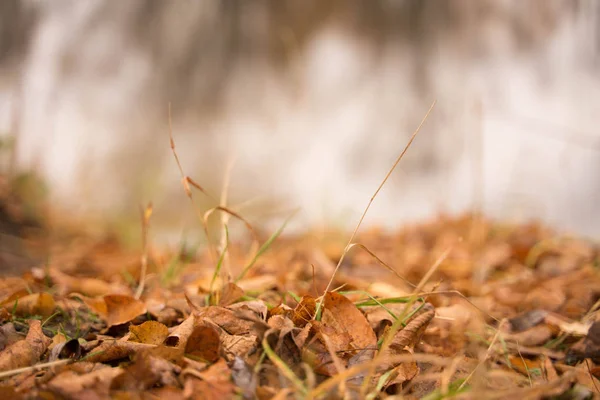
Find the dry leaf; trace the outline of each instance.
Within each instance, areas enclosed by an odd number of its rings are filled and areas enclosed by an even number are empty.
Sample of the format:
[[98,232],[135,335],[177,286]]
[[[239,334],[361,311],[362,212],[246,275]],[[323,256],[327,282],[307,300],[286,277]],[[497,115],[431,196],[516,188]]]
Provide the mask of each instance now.
[[[324,298],[324,302],[323,313],[321,321],[323,325],[334,329],[337,334],[347,334],[352,338],[351,346],[348,350],[354,349],[359,350],[369,349],[374,351],[376,349],[377,339],[374,332],[366,318],[360,310],[349,300],[345,296],[332,292],[328,292]],[[347,355],[353,355],[350,351]],[[327,336],[333,338],[331,334]]]
[[239,299],[244,295],[244,291],[239,287],[233,283],[230,282],[223,287],[220,292],[219,305],[222,306],[227,306],[233,303]]
[[111,284],[103,280],[95,278],[79,277],[72,277],[54,268],[49,268],[49,274],[51,279],[60,289],[62,294],[75,293],[81,293],[89,297],[102,296],[112,293],[128,293],[127,287]]
[[[380,353],[383,359],[389,356],[393,356],[412,353],[413,348],[417,344],[426,328],[435,315],[435,311],[430,306],[421,313],[408,322],[406,326],[395,334],[387,348]],[[413,361],[405,363],[383,362],[378,366],[377,370],[380,375],[389,369],[394,368],[401,364],[411,364]],[[399,369],[405,372],[414,370],[409,366]],[[408,374],[403,377],[410,375]]]
[[165,340],[165,345],[172,347],[185,348],[188,339],[192,333],[196,324],[197,316],[192,315],[189,317],[172,331]]
[[49,293],[35,293],[19,298],[14,309],[15,315],[26,316],[39,315],[46,318],[53,314],[56,307],[54,299]]
[[0,354],[0,371],[5,371],[30,366],[36,364],[51,342],[51,339],[44,335],[41,328],[41,322],[38,320],[31,320],[29,323],[29,331],[25,339],[17,342],[6,348]]
[[106,304],[107,313],[106,318],[106,322],[109,327],[111,326],[118,325],[128,322],[140,315],[146,313],[146,308],[143,302],[140,301],[129,295],[124,295],[114,294],[104,296],[104,301]]
[[130,334],[129,341],[147,344],[158,345],[163,343],[169,334],[168,329],[166,326],[159,322],[153,321],[147,321],[137,326],[130,326],[129,328]]
[[123,370],[119,368],[114,368],[106,367],[81,375],[69,370],[58,375],[46,385],[48,389],[64,398],[73,399],[100,399],[109,398],[110,388],[113,380],[120,375],[123,374]]
[[211,400],[218,400],[231,398],[234,393],[234,388],[231,377],[231,372],[224,360],[221,359],[206,370],[201,372],[191,371],[182,371],[185,377],[184,390],[184,395],[185,399]]
[[181,373],[181,368],[173,364],[162,358],[150,355],[146,352],[140,352],[135,357],[133,363],[125,368],[124,373],[116,377],[110,388],[128,391],[141,392],[156,386],[178,386],[177,374]]
[[0,351],[9,346],[23,339],[22,335],[16,332],[15,328],[13,323],[6,323],[0,326]]
[[219,332],[210,324],[205,322],[203,323],[199,323],[194,329],[186,342],[185,353],[195,358],[210,362],[216,362],[219,358],[221,347],[220,337]]
[[300,302],[295,308],[293,312],[292,320],[295,326],[304,327],[307,323],[313,319],[316,309],[316,300],[311,296],[303,296]]
[[348,299],[344,296],[333,292],[328,292],[324,298],[323,314],[320,322],[316,321],[311,322],[312,328],[315,334],[314,339],[302,349],[302,359],[314,368],[317,373],[332,376],[339,372],[331,354],[335,354],[344,367],[352,364],[358,364],[372,359],[377,345],[377,338],[367,319],[357,307]]
[[105,340],[96,347],[90,350],[90,353],[85,357],[86,361],[93,362],[104,362],[118,360],[134,354],[137,352],[148,351],[152,354],[151,351],[154,350],[159,349],[161,346],[132,342],[124,340]]

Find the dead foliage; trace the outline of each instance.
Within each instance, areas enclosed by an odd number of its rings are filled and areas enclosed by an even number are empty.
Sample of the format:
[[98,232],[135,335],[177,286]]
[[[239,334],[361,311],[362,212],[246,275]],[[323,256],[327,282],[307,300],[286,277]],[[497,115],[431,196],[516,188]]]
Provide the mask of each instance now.
[[[142,247],[138,252],[128,250],[113,236],[99,240],[83,233],[28,235],[19,232],[21,220],[5,212],[20,209],[0,196],[0,227],[10,227],[0,237],[17,237],[10,246],[0,246],[0,261],[13,260],[5,255],[17,242],[20,252],[31,251],[34,268],[20,268],[17,274],[10,264],[0,282],[0,398],[29,399],[148,399],[159,398],[204,399],[259,399],[316,398],[372,399],[399,396],[409,398],[588,398],[600,396],[600,260],[597,245],[577,238],[560,236],[538,223],[511,226],[470,214],[458,217],[439,216],[436,220],[395,231],[373,230],[358,232],[371,203],[414,139],[418,129],[369,202],[347,243],[337,235],[280,236],[285,224],[269,236],[256,229],[222,198],[219,206],[198,215],[200,225],[210,238],[208,219],[214,211],[221,211],[222,233],[219,247],[212,239],[196,251],[162,249],[147,240],[152,207],[142,208]],[[183,172],[171,133],[170,142],[190,204],[197,207],[191,189],[207,192]],[[248,240],[229,241],[229,216],[251,234]]]
[[[449,396],[494,398],[519,397],[583,396],[598,393],[600,370],[600,324],[597,310],[600,291],[598,247],[583,240],[559,236],[538,224],[509,226],[470,215],[454,218],[442,216],[431,222],[389,232],[373,229],[357,236],[357,242],[369,251],[348,251],[331,285],[334,290],[322,293],[343,250],[345,243],[305,236],[283,236],[274,241],[237,283],[214,277],[214,249],[206,247],[190,259],[175,251],[147,249],[149,273],[139,300],[135,297],[138,286],[122,269],[131,262],[126,250],[120,263],[117,250],[111,249],[110,263],[104,261],[102,279],[88,276],[99,266],[91,264],[74,269],[66,261],[83,249],[62,247],[62,256],[18,277],[7,277],[0,281],[0,372],[2,393],[19,398],[77,399],[82,398],[291,398],[374,398],[398,394],[414,398],[441,398]],[[235,278],[244,270],[252,246],[241,242],[227,244],[231,272]],[[183,265],[169,282],[159,278],[175,261]],[[102,254],[90,255],[89,259],[103,260]],[[80,244],[93,252],[101,247]]]

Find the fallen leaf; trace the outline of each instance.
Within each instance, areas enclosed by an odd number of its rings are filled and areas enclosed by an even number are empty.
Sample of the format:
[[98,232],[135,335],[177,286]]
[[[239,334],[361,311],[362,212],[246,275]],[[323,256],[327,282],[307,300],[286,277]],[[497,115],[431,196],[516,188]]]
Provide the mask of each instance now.
[[60,359],[65,359],[69,358],[74,359],[79,359],[81,355],[81,347],[79,341],[76,339],[72,339],[67,341],[66,340],[62,342],[55,345],[51,350],[49,358],[49,361],[54,361]]
[[299,304],[298,303],[293,312],[292,320],[295,326],[304,327],[307,323],[313,319],[316,309],[316,300],[311,296],[303,296]]
[[311,321],[314,336],[308,345],[302,348],[302,359],[314,368],[317,373],[332,376],[339,372],[332,354],[338,358],[344,368],[350,365],[358,364],[372,359],[377,347],[377,338],[365,316],[351,301],[344,296],[333,292],[328,292],[325,296],[321,321]]
[[12,309],[17,301],[18,300],[30,294],[26,287],[21,288],[16,288],[4,294],[4,295],[0,301],[0,305],[1,305],[12,311]]
[[156,386],[178,386],[178,382],[177,375],[181,372],[181,368],[173,364],[162,358],[150,355],[146,352],[139,352],[134,358],[134,362],[126,367],[123,374],[115,377],[111,385],[111,389],[114,389],[137,392],[142,392]]
[[29,323],[29,331],[25,339],[19,341],[4,349],[0,354],[0,371],[5,371],[20,368],[27,367],[37,363],[51,342],[51,339],[45,336],[41,328],[41,322],[38,320],[31,320]]
[[152,345],[113,339],[100,342],[99,345],[89,350],[89,354],[85,355],[85,360],[91,362],[105,362],[117,360],[125,358],[140,352],[146,352],[150,355],[164,358],[170,361],[176,361],[184,354],[180,349],[159,345]]
[[204,371],[200,372],[189,370],[184,370],[182,374],[184,375],[184,398],[189,399],[216,400],[227,399],[232,397],[234,393],[234,388],[231,376],[231,372],[225,361],[221,359]]
[[219,301],[219,306],[227,306],[233,303],[239,299],[244,295],[244,291],[239,287],[235,284],[230,282],[223,287],[220,292]]
[[9,346],[23,339],[23,336],[16,331],[13,323],[6,323],[0,326],[0,351]]
[[[323,325],[334,329],[337,334],[347,333],[351,338],[351,345],[352,349],[360,350],[369,349],[375,350],[377,342],[376,336],[368,321],[361,311],[348,299],[344,296],[334,292],[328,292],[324,297],[324,301],[323,312],[321,321]],[[354,353],[348,352],[349,357]],[[333,336],[327,335],[331,338]]]
[[[426,305],[421,313],[411,319],[404,328],[398,331],[391,340],[386,348],[382,350],[380,354],[383,359],[390,356],[395,356],[405,354],[410,354],[428,325],[435,315],[433,308],[430,304],[428,308]],[[381,374],[390,369],[397,367],[400,363],[395,363],[383,362],[378,366],[377,371]],[[402,371],[412,370],[411,366]],[[408,364],[412,364],[411,360]]]
[[193,357],[210,362],[214,362],[218,360],[220,355],[221,347],[220,337],[219,332],[210,324],[205,322],[197,325],[194,328],[186,343],[185,349],[185,353]]
[[106,322],[109,327],[111,326],[118,325],[128,322],[140,315],[146,313],[146,308],[143,302],[140,301],[129,295],[124,295],[114,294],[104,296],[104,301],[106,304],[107,313],[106,318]]
[[169,334],[167,327],[161,323],[156,321],[147,321],[137,326],[130,325],[129,329],[130,333],[129,341],[147,344],[158,345],[163,343]]
[[39,315],[46,318],[53,314],[54,310],[57,308],[53,297],[47,293],[35,293],[19,298],[17,301],[15,309],[14,308],[15,315],[22,316],[26,316]]
[[164,342],[166,346],[182,348],[185,348],[188,339],[192,333],[196,324],[197,316],[191,315],[178,326],[167,337]]
[[543,322],[545,318],[548,314],[548,311],[544,310],[532,310],[516,316],[509,319],[510,324],[513,332],[520,332],[525,331]]
[[514,334],[506,335],[506,339],[514,341],[522,346],[539,346],[544,344],[548,342],[556,333],[556,329],[553,329],[550,325],[546,324],[541,324],[533,327],[525,331]]
[[512,355],[508,357],[511,366],[516,370],[525,376],[532,376],[532,370],[538,369],[541,371],[543,364],[540,359],[529,359],[522,357],[518,355]]
[[127,288],[123,286],[111,284],[103,280],[95,278],[79,277],[72,277],[54,268],[50,268],[49,275],[52,280],[60,289],[62,294],[74,293],[81,293],[89,297],[102,296],[117,293],[124,294],[128,292]]
[[59,374],[46,384],[46,388],[59,395],[63,398],[74,399],[102,399],[109,398],[110,388],[112,383],[115,378],[124,373],[123,369],[117,368],[104,367],[88,373],[80,375],[71,370],[68,370]]

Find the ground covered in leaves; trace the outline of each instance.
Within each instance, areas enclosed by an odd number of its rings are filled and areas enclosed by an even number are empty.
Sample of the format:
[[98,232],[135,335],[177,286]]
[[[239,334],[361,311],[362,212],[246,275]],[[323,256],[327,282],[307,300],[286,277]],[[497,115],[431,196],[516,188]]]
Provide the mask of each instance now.
[[[68,235],[42,240],[19,224],[23,211],[2,202],[0,210],[3,220],[0,251],[3,275],[0,284],[0,398],[21,399],[190,399],[385,398],[392,395],[407,398],[592,398],[600,393],[599,253],[594,243],[558,235],[539,224],[511,226],[469,215],[455,218],[441,216],[433,221],[393,231],[370,230],[358,235],[353,246],[347,247],[348,233],[334,232],[296,236],[256,234],[255,240],[167,250],[148,245],[145,251],[125,250],[117,240]],[[144,286],[140,288],[141,270],[147,265]],[[25,254],[37,254],[26,264]]]

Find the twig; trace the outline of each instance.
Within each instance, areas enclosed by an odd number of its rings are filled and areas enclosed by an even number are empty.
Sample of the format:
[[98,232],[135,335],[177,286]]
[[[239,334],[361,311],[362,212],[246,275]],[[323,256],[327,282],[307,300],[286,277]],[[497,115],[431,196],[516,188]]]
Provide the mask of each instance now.
[[20,368],[2,372],[0,372],[0,379],[1,379],[15,375],[17,375],[24,372],[40,370],[46,368],[63,365],[73,362],[73,359],[62,359],[54,361],[45,363],[37,364],[33,366]]
[[589,359],[585,359],[586,366],[591,380],[596,392],[599,393],[600,393],[600,389],[599,391],[597,384],[596,386],[596,380],[593,374],[592,373],[589,363]]

